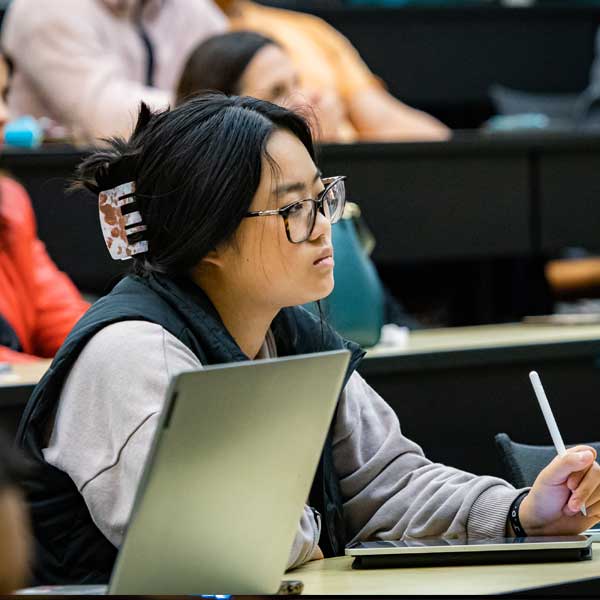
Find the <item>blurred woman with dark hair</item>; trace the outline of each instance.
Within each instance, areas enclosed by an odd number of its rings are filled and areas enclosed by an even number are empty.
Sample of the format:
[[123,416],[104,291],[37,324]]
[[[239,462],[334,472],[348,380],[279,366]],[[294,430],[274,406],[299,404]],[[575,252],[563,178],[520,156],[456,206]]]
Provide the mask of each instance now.
[[[48,255],[42,242],[37,238],[35,217],[29,197],[21,185],[5,175],[0,175],[0,362],[16,363],[51,357],[55,354],[70,330],[88,306],[67,276],[59,271]],[[0,54],[0,129],[6,122],[8,114],[4,100],[8,86],[9,70],[4,57]]]
[[284,50],[297,70],[303,88],[314,90],[341,109],[349,138],[343,141],[436,141],[449,139],[451,131],[433,116],[409,106],[389,93],[380,79],[372,73],[350,41],[322,19],[310,14],[268,6],[249,0],[214,0],[229,18],[231,29],[253,31],[272,37]]
[[198,45],[189,56],[182,73],[176,92],[177,105],[198,92],[209,90],[219,91],[229,95],[250,96],[289,108],[298,110],[313,120],[312,127],[322,142],[352,142],[355,138],[355,134],[344,114],[343,105],[336,96],[325,91],[303,87],[300,82],[300,76],[286,51],[272,38],[250,31],[234,31],[213,36]]

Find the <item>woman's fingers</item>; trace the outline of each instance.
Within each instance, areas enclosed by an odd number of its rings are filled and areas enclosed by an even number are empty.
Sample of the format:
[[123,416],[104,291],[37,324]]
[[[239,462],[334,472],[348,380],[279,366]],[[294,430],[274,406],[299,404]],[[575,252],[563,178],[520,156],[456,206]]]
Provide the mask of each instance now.
[[[591,517],[592,513],[592,507],[597,505],[600,501],[600,489],[597,489],[585,502],[586,507],[586,511]],[[600,503],[598,506],[600,507]]]
[[600,496],[596,499],[591,499],[589,503],[586,507],[587,514],[590,521],[587,526],[588,528],[594,525],[600,521]]
[[591,446],[585,445],[578,445],[567,449],[567,453],[586,451],[588,451],[592,452],[594,456],[594,460],[596,460],[597,456],[597,452],[595,448]]
[[576,490],[579,485],[586,474],[587,470],[583,470],[571,474],[567,480],[567,486],[572,492]]
[[582,505],[587,506],[595,503],[600,496],[600,465],[594,462],[589,469],[586,470],[584,475],[575,490],[572,490],[572,495],[568,502],[569,508],[574,511],[579,510]]
[[[567,487],[572,491],[576,490],[587,471],[588,470],[583,470],[571,474],[567,481]],[[597,453],[594,447],[589,446],[579,445],[568,450],[569,453],[585,451],[591,451],[594,455],[594,461],[597,457]]]
[[568,480],[571,475],[586,470],[592,465],[595,459],[595,454],[590,447],[584,447],[580,450],[576,449],[570,449],[565,455],[555,457],[551,463],[545,467],[538,477],[540,483],[551,486],[564,485]]

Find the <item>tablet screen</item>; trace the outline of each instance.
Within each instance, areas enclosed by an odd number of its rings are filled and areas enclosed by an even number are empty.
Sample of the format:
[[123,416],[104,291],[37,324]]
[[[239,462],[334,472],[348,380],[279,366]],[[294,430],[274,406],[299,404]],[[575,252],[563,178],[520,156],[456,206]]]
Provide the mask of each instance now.
[[498,548],[509,549],[509,547],[527,547],[533,549],[537,546],[548,548],[555,546],[574,545],[585,544],[587,540],[582,534],[572,536],[539,536],[517,537],[471,538],[462,537],[454,538],[410,538],[394,541],[378,541],[356,542],[346,548],[351,551],[356,550],[373,551],[374,553],[397,552],[416,550],[444,550],[464,548],[485,550],[492,546]]
[[571,542],[583,541],[581,536],[576,535],[574,536],[538,536],[516,537],[504,537],[468,538],[464,537],[454,538],[423,538],[407,539],[399,541],[387,541],[377,542],[378,547],[393,547],[398,548],[448,546],[480,546],[504,544],[545,544],[553,542]]

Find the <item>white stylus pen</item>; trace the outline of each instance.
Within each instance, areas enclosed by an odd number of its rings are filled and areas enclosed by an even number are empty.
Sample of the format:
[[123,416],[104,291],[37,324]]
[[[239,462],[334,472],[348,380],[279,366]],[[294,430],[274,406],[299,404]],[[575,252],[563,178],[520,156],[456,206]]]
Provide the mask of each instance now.
[[[531,382],[549,431],[558,455],[562,456],[566,454],[566,449],[549,403],[540,379],[536,371],[530,371],[529,376]],[[586,506],[582,503],[580,510],[583,515],[587,516]]]

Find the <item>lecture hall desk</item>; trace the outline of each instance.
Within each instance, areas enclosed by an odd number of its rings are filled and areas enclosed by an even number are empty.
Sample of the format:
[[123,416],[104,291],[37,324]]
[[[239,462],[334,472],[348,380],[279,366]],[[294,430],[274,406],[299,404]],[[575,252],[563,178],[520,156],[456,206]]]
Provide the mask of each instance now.
[[407,346],[400,348],[370,350],[359,371],[392,407],[399,417],[403,433],[421,445],[428,458],[479,474],[504,475],[492,438],[499,432],[506,432],[516,441],[535,444],[552,444],[528,378],[530,369],[539,372],[566,443],[600,440],[600,325],[576,326],[506,324],[486,326],[416,331],[411,334]]
[[[421,445],[428,458],[479,474],[504,475],[493,442],[495,433],[506,432],[516,441],[538,444],[551,444],[550,439],[528,379],[528,371],[538,369],[566,443],[600,440],[600,412],[597,407],[600,393],[600,325],[578,326],[560,326],[508,324],[487,326],[414,331],[404,347],[376,348],[369,351],[359,370],[366,379],[392,407],[399,417],[403,433]],[[48,364],[42,363],[37,367],[19,366],[20,381],[0,380],[0,423],[13,431],[20,412],[35,383]]]
[[[367,595],[371,596],[388,595],[467,595],[502,594],[600,577],[600,543],[595,543],[592,561],[529,564],[402,568],[363,570],[352,570],[350,557],[340,557],[310,562],[288,573],[285,577],[298,579],[304,582],[304,595]],[[600,580],[587,584],[600,596]],[[573,588],[572,593],[577,594],[578,590]],[[588,593],[588,587],[583,593]]]
[[330,8],[319,9],[312,0],[295,0],[293,6],[318,14],[350,39],[372,71],[385,81],[391,92],[410,105],[433,113],[453,128],[475,127],[494,112],[488,90],[494,84],[501,84],[519,90],[543,93],[553,92],[578,94],[587,86],[594,53],[594,38],[600,17],[600,6],[584,6],[582,1],[562,0],[536,2],[531,6],[508,7],[504,2],[423,2],[395,7],[372,6],[336,7],[334,2],[329,2]]
[[[450,142],[324,145],[319,151],[319,163],[324,173],[348,175],[348,198],[360,204],[363,216],[378,240],[372,256],[389,288],[407,302],[419,301],[419,290],[440,272],[448,283],[428,292],[441,293],[449,312],[448,323],[469,324],[515,321],[527,314],[540,314],[549,311],[550,298],[543,274],[543,260],[560,252],[565,246],[580,246],[600,252],[597,224],[600,220],[600,172],[597,167],[600,156],[600,134],[577,132],[488,136],[474,132],[458,132]],[[57,265],[69,275],[81,291],[98,295],[106,293],[128,266],[111,260],[104,246],[98,222],[97,201],[90,193],[65,194],[65,188],[76,166],[89,150],[50,144],[38,150],[7,149],[0,154],[0,167],[22,182],[30,194],[38,222],[38,233]],[[402,287],[403,273],[412,282]]]
[[22,410],[34,387],[48,368],[51,361],[45,359],[36,362],[17,365],[13,365],[9,373],[0,373],[0,429],[8,431],[11,436],[15,433]]
[[[377,264],[397,264],[539,256],[543,253],[555,253],[568,244],[600,249],[596,225],[600,217],[599,197],[600,177],[597,167],[600,156],[600,134],[576,132],[487,136],[483,134],[459,132],[452,141],[444,143],[334,144],[320,147],[319,162],[325,174],[347,174],[349,198],[360,204],[365,218],[377,239],[373,257]],[[122,268],[112,262],[105,250],[98,223],[96,199],[90,194],[65,194],[65,188],[77,165],[89,151],[66,146],[50,145],[37,150],[7,149],[0,154],[0,167],[23,183],[31,197],[38,221],[39,233],[56,263],[70,275],[80,289],[99,294]],[[89,262],[94,261],[96,269],[90,273]]]

